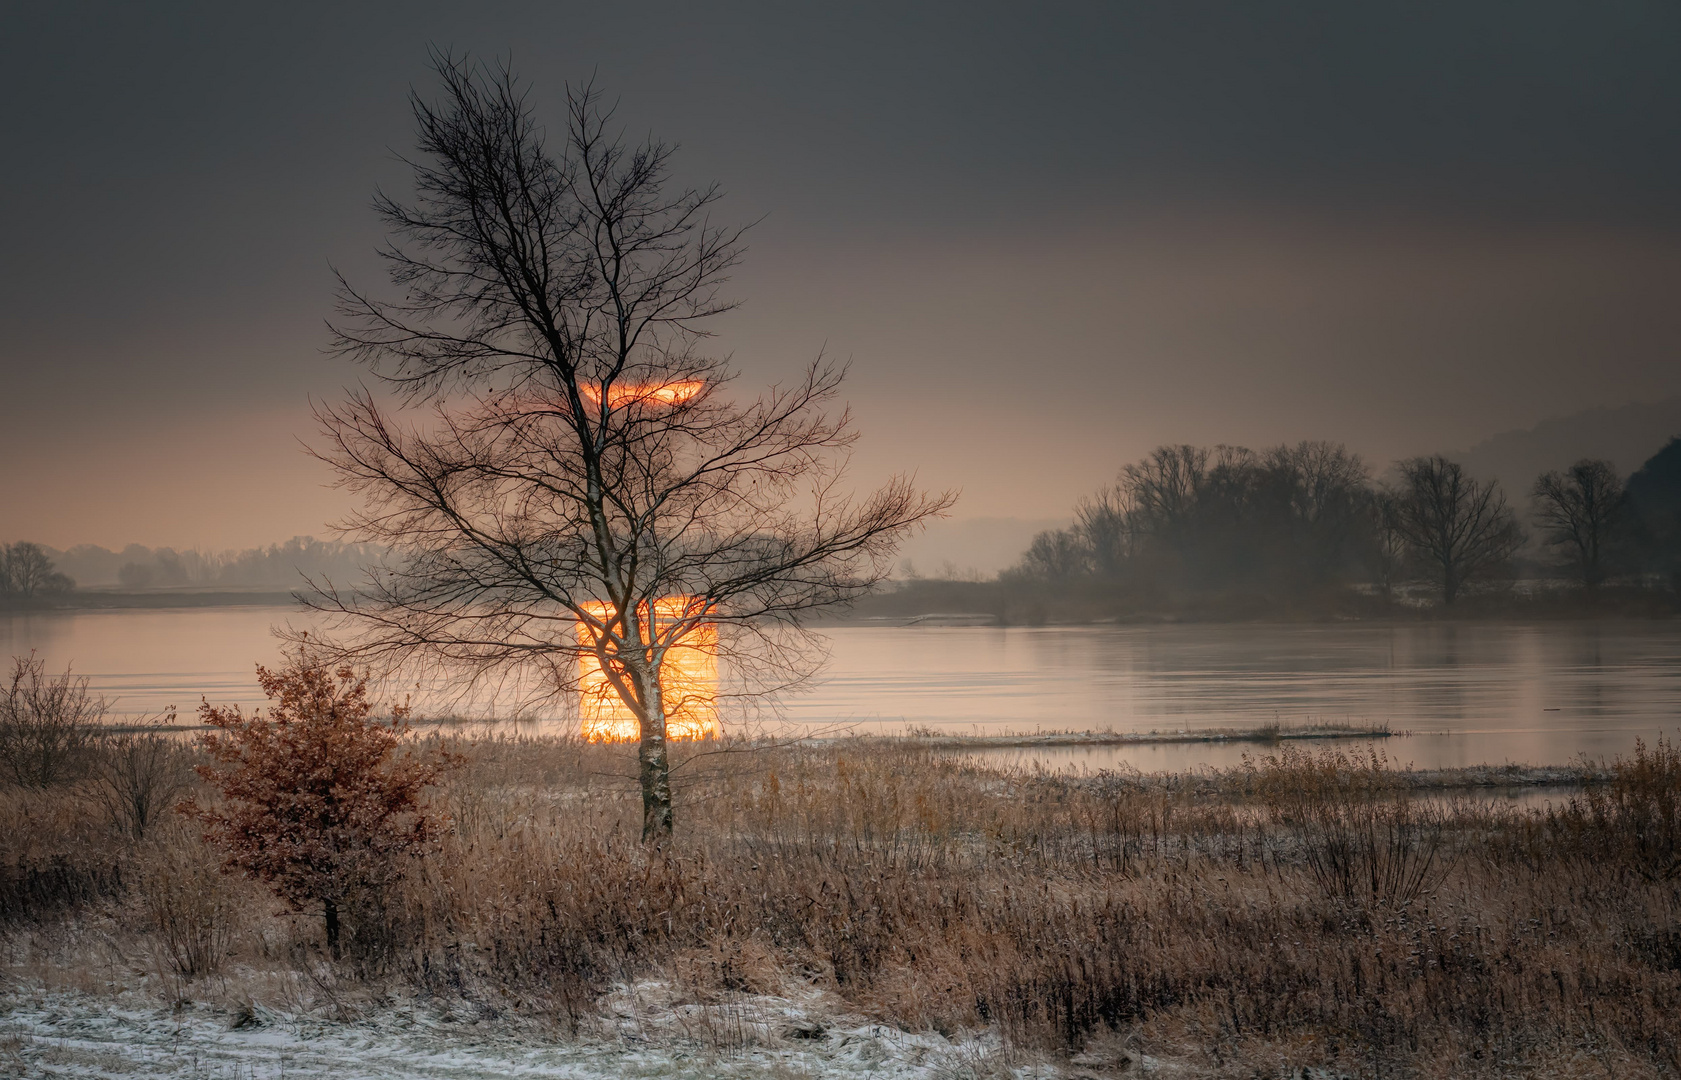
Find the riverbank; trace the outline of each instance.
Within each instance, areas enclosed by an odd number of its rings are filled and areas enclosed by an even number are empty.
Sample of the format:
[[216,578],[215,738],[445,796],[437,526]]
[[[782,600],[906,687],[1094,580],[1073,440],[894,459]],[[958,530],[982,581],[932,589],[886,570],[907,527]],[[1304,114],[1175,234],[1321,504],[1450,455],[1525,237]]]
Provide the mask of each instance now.
[[[336,960],[326,951],[318,912],[287,913],[259,882],[227,875],[189,823],[169,817],[140,840],[112,829],[86,791],[0,789],[0,963],[14,1022],[0,1048],[31,1068],[171,1059],[161,1024],[209,1060],[254,1067],[265,1039],[299,1076],[328,1066],[309,1046],[346,1047],[345,1075],[490,1074],[523,1061],[533,1074],[802,1075],[1112,1075],[1148,1062],[1153,1074],[1191,1076],[1369,1075],[1576,1076],[1589,1064],[1618,1077],[1662,1077],[1681,1071],[1681,970],[1673,928],[1681,924],[1681,756],[1665,742],[1603,769],[1583,791],[1542,804],[1413,796],[1458,784],[1539,779],[1504,768],[1411,774],[1372,754],[1289,741],[1258,749],[1245,769],[1147,776],[1118,772],[1073,776],[978,763],[970,753],[875,737],[779,746],[676,744],[677,835],[659,848],[641,845],[634,747],[505,736],[448,739],[460,761],[429,799],[445,828],[434,851],[412,862],[371,901],[342,908],[347,947]],[[192,752],[171,759],[189,786]]]
[[1443,605],[1433,589],[1415,583],[1388,593],[1370,586],[1329,588],[1308,592],[1212,591],[1169,595],[1102,582],[1063,584],[1003,580],[965,581],[917,579],[893,583],[860,599],[848,612],[827,617],[832,624],[871,623],[899,626],[1013,626],[1142,625],[1181,623],[1392,623],[1609,619],[1670,619],[1681,617],[1681,596],[1672,587],[1603,586],[1593,592],[1553,581],[1515,581],[1468,591],[1451,606]]
[[[1101,747],[1139,745],[1167,745],[1187,743],[1242,743],[1277,744],[1282,742],[1385,739],[1406,733],[1393,731],[1386,725],[1346,725],[1332,724],[1292,725],[1272,724],[1251,728],[1213,728],[1134,732],[1102,730],[956,735],[940,733],[930,729],[916,729],[895,741],[911,746],[942,750],[978,750],[1059,747]],[[892,742],[894,737],[884,736],[879,738]]]
[[[819,614],[815,626],[876,625],[902,627],[1143,625],[1182,623],[1238,623],[1397,622],[1622,619],[1668,619],[1681,617],[1681,598],[1672,589],[1605,586],[1593,593],[1551,582],[1517,582],[1469,593],[1451,607],[1442,606],[1427,589],[1403,590],[1390,597],[1370,588],[1327,590],[1310,595],[1212,593],[1166,598],[1134,595],[1099,586],[1068,592],[1055,586],[1003,581],[916,580],[893,582],[859,599],[849,608]],[[260,586],[238,587],[192,586],[133,590],[110,587],[81,588],[37,597],[0,596],[0,612],[168,609],[249,605],[297,606],[300,590]]]
[[[1250,745],[1263,749],[1334,742],[1403,739],[1409,734],[1382,727],[1318,725],[1298,728],[1265,727],[1253,729],[1131,733],[1110,731],[958,736],[932,734],[888,735],[722,741],[685,744],[684,752],[769,755],[797,748],[825,753],[852,751],[869,755],[935,752],[944,760],[957,761],[982,770],[1078,774],[1081,782],[1111,783],[1116,776],[1144,790],[1183,792],[1224,798],[1253,796],[1254,770],[1242,768],[1206,768],[1178,771],[1143,772],[1135,769],[1059,769],[1026,765],[1002,759],[999,752],[1036,749],[1178,745],[1201,743]],[[1608,781],[1612,773],[1602,764],[1581,761],[1567,765],[1485,764],[1452,768],[1388,768],[1389,785],[1396,791],[1409,793],[1516,792],[1543,790],[1565,794]],[[505,738],[576,747],[581,754],[615,750],[564,736],[534,735],[517,723],[449,718],[413,721],[414,730],[423,738],[472,742]],[[106,734],[192,736],[209,730],[201,723],[117,723],[104,725]],[[1373,747],[1352,748],[1353,761],[1372,753]]]
[[117,610],[165,610],[187,608],[243,606],[298,606],[296,592],[288,590],[253,588],[182,588],[137,590],[77,589],[66,592],[31,598],[13,597],[0,604],[0,614],[64,611]]

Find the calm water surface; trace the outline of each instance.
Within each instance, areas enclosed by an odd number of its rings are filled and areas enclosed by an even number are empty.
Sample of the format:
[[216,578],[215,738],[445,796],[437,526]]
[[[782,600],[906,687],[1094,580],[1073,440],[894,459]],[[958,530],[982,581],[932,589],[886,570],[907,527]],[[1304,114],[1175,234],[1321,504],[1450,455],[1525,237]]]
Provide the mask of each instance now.
[[[1424,767],[1492,762],[1551,764],[1629,752],[1635,740],[1681,729],[1681,622],[1385,625],[1188,625],[1149,627],[999,628],[848,627],[831,630],[832,662],[815,690],[786,704],[787,723],[806,729],[846,725],[861,731],[891,732],[918,725],[961,734],[1074,730],[1158,731],[1322,722],[1386,723],[1414,734],[1385,742],[1390,757]],[[279,659],[270,627],[301,617],[284,607],[0,614],[0,657],[35,650],[56,668],[70,661],[123,715],[150,713],[172,704],[189,714],[203,694],[215,702],[260,703],[251,665]],[[1040,751],[1022,759],[1063,767],[1105,767],[1123,763],[1147,770],[1233,764],[1250,747],[1191,744],[1112,749]]]

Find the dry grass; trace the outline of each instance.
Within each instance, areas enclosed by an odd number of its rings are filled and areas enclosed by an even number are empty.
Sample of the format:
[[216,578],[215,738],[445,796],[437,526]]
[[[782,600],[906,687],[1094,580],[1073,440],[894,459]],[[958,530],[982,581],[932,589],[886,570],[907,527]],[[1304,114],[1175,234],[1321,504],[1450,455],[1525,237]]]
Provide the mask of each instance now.
[[103,925],[119,953],[158,957],[181,993],[237,970],[339,999],[405,987],[491,1015],[510,1010],[587,1026],[616,987],[656,978],[721,1022],[706,1029],[721,1051],[749,1040],[728,1018],[741,995],[822,992],[889,1024],[943,1032],[991,1024],[1017,1050],[1116,1063],[1139,1053],[1186,1062],[1207,1075],[1272,1076],[1309,1066],[1352,1076],[1673,1076],[1681,1074],[1680,754],[1665,742],[1609,769],[1605,784],[1546,811],[1420,797],[1382,758],[1285,750],[1198,785],[996,771],[913,745],[858,742],[746,752],[694,747],[679,768],[679,837],[664,849],[643,848],[629,750],[551,740],[478,738],[457,743],[467,762],[435,796],[454,821],[444,849],[359,913],[346,962],[324,963],[317,920],[284,919],[251,883],[221,879],[188,829],[161,826],[136,843],[72,788],[0,791],[0,908],[15,965],[31,949],[61,965],[86,961],[87,927]]

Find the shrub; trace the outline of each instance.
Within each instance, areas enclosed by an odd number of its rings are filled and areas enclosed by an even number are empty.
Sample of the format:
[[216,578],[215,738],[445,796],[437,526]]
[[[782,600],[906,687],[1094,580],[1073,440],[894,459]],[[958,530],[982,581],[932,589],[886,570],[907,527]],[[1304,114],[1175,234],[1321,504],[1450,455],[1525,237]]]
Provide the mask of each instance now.
[[14,782],[29,787],[46,787],[76,778],[85,762],[86,753],[106,709],[106,700],[90,695],[86,677],[74,678],[69,669],[55,678],[46,676],[45,662],[32,655],[14,658],[12,672],[0,698],[0,765]]
[[153,730],[107,735],[89,756],[90,795],[116,827],[136,840],[143,840],[147,832],[187,789],[191,775],[190,755],[185,748],[160,730],[175,719],[172,710],[153,723]]
[[453,758],[435,746],[429,754],[397,753],[408,728],[406,707],[396,706],[386,722],[376,718],[365,680],[347,668],[331,671],[301,654],[279,673],[258,666],[258,680],[274,704],[267,715],[202,704],[200,718],[220,731],[203,734],[202,745],[214,762],[198,770],[222,795],[222,803],[205,806],[190,798],[182,809],[208,826],[205,839],[225,854],[224,870],[251,873],[295,909],[321,911],[329,950],[340,957],[341,914],[357,912],[403,874],[408,857],[433,849],[442,821],[420,798]]
[[44,788],[0,786],[0,927],[45,923],[121,897],[125,892],[122,841],[100,822],[94,808],[67,786]]
[[1288,747],[1279,754],[1265,757],[1259,767],[1250,764],[1254,784],[1275,822],[1299,829],[1306,865],[1327,896],[1394,909],[1406,907],[1438,883],[1444,872],[1442,816],[1427,805],[1419,807],[1396,781],[1382,752],[1373,749],[1366,757],[1327,750],[1317,756]]
[[217,870],[216,858],[196,838],[176,836],[161,843],[144,847],[138,870],[138,890],[146,916],[154,933],[152,940],[154,961],[160,975],[178,987],[173,996],[183,998],[182,985],[221,971],[233,942],[235,903],[227,882]]

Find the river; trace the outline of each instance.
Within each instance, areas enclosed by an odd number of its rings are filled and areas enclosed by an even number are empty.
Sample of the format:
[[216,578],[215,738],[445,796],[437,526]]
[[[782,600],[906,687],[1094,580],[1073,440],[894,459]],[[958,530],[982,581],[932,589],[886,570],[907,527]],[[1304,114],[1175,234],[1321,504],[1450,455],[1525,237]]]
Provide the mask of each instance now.
[[[1074,730],[1159,731],[1325,723],[1386,724],[1409,735],[1382,741],[1391,759],[1424,767],[1493,763],[1566,764],[1584,755],[1598,759],[1631,752],[1635,741],[1681,728],[1681,621],[1615,622],[1352,624],[1187,624],[1129,627],[989,628],[844,626],[825,631],[832,648],[830,665],[809,692],[785,702],[783,722],[800,731],[893,732],[912,727],[976,734]],[[113,716],[143,715],[175,704],[185,720],[203,696],[217,703],[261,704],[252,665],[280,659],[270,628],[300,617],[290,608],[250,607],[0,614],[0,657],[35,651],[56,669],[69,663],[112,703]],[[1125,764],[1149,771],[1235,763],[1252,746],[1196,743],[1036,751],[1020,758],[1059,767],[1094,768]]]

